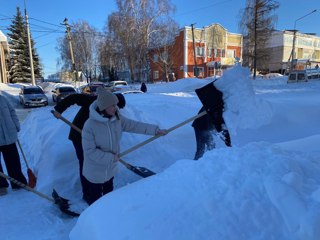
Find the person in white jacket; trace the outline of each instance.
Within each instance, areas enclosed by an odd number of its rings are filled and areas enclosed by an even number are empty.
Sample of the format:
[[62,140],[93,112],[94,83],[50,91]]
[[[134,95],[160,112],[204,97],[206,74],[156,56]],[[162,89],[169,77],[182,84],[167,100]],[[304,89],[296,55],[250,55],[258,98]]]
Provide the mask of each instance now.
[[[21,168],[20,159],[16,144],[17,138],[17,134],[20,130],[20,124],[17,116],[15,110],[9,102],[4,96],[0,94],[0,154],[2,154],[6,167],[9,176],[27,185],[27,181],[22,172]],[[7,189],[9,185],[6,179],[0,177],[0,195],[4,195],[7,193]],[[11,188],[16,189],[22,188],[11,181]],[[3,174],[3,169],[0,160],[0,170]]]
[[90,205],[100,198],[102,196],[112,191],[113,189],[113,179],[116,173],[117,163],[119,159],[118,155],[120,152],[120,142],[122,131],[150,135],[163,135],[167,134],[167,130],[161,129],[156,125],[135,121],[127,118],[120,114],[117,107],[118,99],[116,96],[105,88],[99,87],[97,90],[98,98],[90,106],[89,118],[85,123],[82,132],[82,143],[84,154],[83,174],[87,182],[84,187],[88,188],[84,192],[83,199]]

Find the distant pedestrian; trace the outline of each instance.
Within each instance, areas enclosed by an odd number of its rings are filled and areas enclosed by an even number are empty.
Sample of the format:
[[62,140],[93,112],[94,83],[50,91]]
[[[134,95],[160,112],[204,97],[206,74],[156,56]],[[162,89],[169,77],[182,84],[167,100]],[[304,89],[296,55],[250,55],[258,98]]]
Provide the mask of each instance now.
[[143,81],[140,88],[140,90],[145,93],[147,92],[147,87],[145,83]]
[[[9,102],[4,96],[0,94],[0,152],[2,154],[6,167],[9,176],[27,185],[27,181],[22,172],[19,154],[17,149],[16,142],[18,138],[18,134],[17,134],[20,130],[20,124],[17,116],[15,110]],[[0,195],[4,195],[7,194],[7,189],[9,185],[5,178],[0,178]],[[21,187],[16,184],[11,182],[12,189],[20,189]],[[0,171],[3,172],[3,170],[0,159]]]
[[[59,119],[64,111],[73,105],[77,105],[81,107],[80,109],[74,118],[72,123],[81,130],[85,122],[89,117],[89,108],[92,103],[97,99],[97,95],[79,94],[73,94],[68,96],[57,104],[54,108],[55,108],[54,116]],[[79,168],[80,178],[82,189],[83,195],[86,188],[84,186],[87,182],[82,173],[84,155],[83,157],[82,139],[81,135],[78,131],[71,127],[70,132],[68,138],[72,141],[79,163]],[[126,104],[125,98],[122,93],[117,93],[116,95],[118,99],[118,108],[124,108]]]

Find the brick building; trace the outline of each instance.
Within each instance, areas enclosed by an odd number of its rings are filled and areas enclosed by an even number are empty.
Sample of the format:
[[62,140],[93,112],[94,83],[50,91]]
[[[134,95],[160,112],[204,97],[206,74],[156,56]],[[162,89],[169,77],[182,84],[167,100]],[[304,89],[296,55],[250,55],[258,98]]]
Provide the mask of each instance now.
[[[199,71],[198,78],[203,78],[216,75],[221,75],[224,69],[232,66],[237,62],[241,62],[242,58],[242,45],[243,39],[241,34],[231,33],[219,24],[214,24],[201,28],[194,28],[193,30],[194,34],[192,34],[192,28],[190,26],[186,26],[179,31],[172,44],[158,49],[152,49],[149,53],[151,70],[153,81],[165,80],[167,76],[171,80],[191,77],[195,77],[195,59]],[[163,64],[162,57],[165,54],[170,63]],[[196,58],[194,56],[193,35],[194,37]]]

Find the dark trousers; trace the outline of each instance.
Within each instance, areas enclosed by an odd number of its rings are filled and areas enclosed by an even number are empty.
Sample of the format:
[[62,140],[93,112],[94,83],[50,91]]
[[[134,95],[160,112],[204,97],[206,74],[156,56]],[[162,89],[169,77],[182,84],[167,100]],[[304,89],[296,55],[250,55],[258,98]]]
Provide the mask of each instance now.
[[82,144],[81,140],[77,141],[72,141],[79,163],[79,171],[80,179],[83,195],[84,197],[86,189],[85,185],[87,182],[87,181],[83,175],[83,168],[84,156],[83,151]]
[[86,179],[85,180],[86,182],[85,187],[87,188],[84,195],[84,200],[90,205],[104,195],[112,191],[113,191],[113,176],[110,180],[104,183],[100,184],[92,183]]
[[[21,167],[19,154],[15,143],[13,143],[14,144],[0,146],[0,154],[1,152],[7,169],[7,171],[9,176],[27,185],[27,181],[22,172]],[[0,188],[7,188],[9,185],[6,179],[0,177]],[[14,183],[11,182],[11,187],[14,189],[19,189],[20,187]],[[0,160],[0,171],[3,172],[3,169]]]
[[205,130],[201,130],[194,128],[196,140],[197,147],[196,149],[196,153],[194,159],[195,160],[197,160],[202,157],[206,150],[211,150],[215,148],[215,143],[212,135],[212,131]]

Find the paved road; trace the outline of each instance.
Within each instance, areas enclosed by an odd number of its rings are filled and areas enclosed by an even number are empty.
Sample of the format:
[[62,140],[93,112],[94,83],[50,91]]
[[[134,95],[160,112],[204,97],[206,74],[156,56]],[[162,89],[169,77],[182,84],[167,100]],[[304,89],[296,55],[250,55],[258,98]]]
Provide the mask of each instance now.
[[[29,113],[30,112],[31,112],[33,108],[25,108],[20,104],[18,95],[19,89],[16,89],[12,90],[0,91],[8,98],[15,109],[20,122],[21,123],[22,123]],[[51,94],[46,94],[48,98],[49,102],[49,106],[52,106],[56,105],[52,102],[52,99]]]

